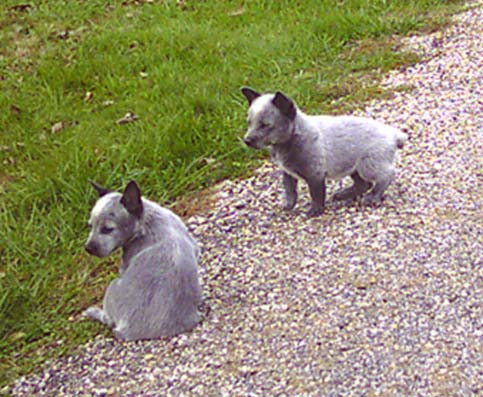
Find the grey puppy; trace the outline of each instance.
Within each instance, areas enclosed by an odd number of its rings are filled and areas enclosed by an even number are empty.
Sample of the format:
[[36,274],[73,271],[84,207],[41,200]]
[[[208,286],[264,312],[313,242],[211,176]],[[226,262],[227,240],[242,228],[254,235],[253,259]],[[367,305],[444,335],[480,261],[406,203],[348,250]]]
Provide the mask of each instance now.
[[363,198],[364,204],[372,204],[381,201],[385,190],[395,176],[394,160],[396,149],[402,148],[408,136],[397,129],[368,118],[349,116],[314,116],[303,113],[292,100],[280,92],[261,94],[248,87],[244,87],[240,90],[249,102],[248,119],[248,130],[244,138],[246,145],[256,149],[270,146],[271,158],[283,169],[283,183],[285,190],[285,202],[284,209],[290,210],[295,206],[297,199],[297,180],[302,179],[307,182],[312,201],[308,216],[316,216],[323,212],[325,201],[325,179],[340,179],[346,176],[351,176],[353,185],[334,194],[334,200],[344,200],[353,199],[368,192]]
[[169,210],[141,197],[140,189],[135,182],[131,180],[123,193],[112,192],[92,183],[100,197],[92,210],[89,223],[91,230],[85,248],[91,254],[103,258],[122,246],[123,258],[119,278],[115,279],[108,287],[103,300],[103,308],[91,307],[85,311],[84,315],[111,327],[116,338],[126,340],[152,339],[167,336],[172,336],[192,329],[200,320],[198,308],[201,302],[201,290],[199,285],[197,263],[200,252],[198,246],[179,217]]

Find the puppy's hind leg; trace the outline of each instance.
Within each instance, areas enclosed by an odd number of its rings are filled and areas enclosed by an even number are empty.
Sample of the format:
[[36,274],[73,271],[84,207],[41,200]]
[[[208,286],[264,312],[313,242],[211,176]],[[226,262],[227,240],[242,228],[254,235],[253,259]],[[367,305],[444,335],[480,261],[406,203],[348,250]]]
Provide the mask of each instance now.
[[371,191],[364,196],[362,200],[362,204],[369,205],[376,204],[382,201],[384,192],[395,176],[394,164],[393,166],[395,150],[392,146],[385,146],[375,145],[367,154],[366,156],[360,159],[357,168],[358,173],[364,180],[374,182],[374,186]]
[[395,176],[395,171],[393,165],[388,165],[384,172],[380,173],[377,177],[374,187],[368,194],[363,197],[362,202],[365,205],[369,205],[376,204],[382,201],[384,192],[389,185],[393,180]]
[[[120,341],[127,341],[137,339],[132,337],[131,336],[126,328],[122,322],[120,323],[122,324],[117,324],[115,328],[113,330],[113,334],[116,339]],[[138,338],[141,339],[143,338]]]
[[350,175],[353,181],[353,185],[347,188],[339,190],[334,194],[333,199],[338,201],[343,200],[351,200],[357,197],[362,195],[369,190],[372,186],[372,184],[361,177],[357,171]]
[[111,327],[113,323],[111,319],[107,313],[102,309],[98,307],[92,306],[85,310],[82,314],[82,316],[98,321],[107,326]]

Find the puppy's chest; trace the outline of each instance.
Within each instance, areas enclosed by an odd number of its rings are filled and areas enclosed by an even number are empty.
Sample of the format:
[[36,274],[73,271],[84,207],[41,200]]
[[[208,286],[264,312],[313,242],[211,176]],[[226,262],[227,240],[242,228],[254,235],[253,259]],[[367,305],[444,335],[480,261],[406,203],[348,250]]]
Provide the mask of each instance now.
[[283,151],[272,149],[271,154],[272,161],[280,168],[287,173],[293,177],[299,179],[306,179],[307,175],[307,167],[306,160],[303,156],[303,153],[291,151]]

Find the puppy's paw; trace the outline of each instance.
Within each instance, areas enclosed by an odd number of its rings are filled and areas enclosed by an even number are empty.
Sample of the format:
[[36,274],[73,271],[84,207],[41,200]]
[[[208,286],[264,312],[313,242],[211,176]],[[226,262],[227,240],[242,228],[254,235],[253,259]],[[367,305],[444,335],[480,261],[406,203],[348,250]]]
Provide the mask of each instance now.
[[293,207],[294,209],[296,203],[294,202],[285,202],[282,206],[281,208],[285,211],[289,211],[293,210]]
[[99,321],[103,318],[104,312],[101,308],[92,306],[87,309],[82,313],[81,317],[86,318],[87,318]]
[[355,191],[352,187],[348,187],[350,188],[342,189],[338,190],[333,196],[333,200],[336,201],[340,201],[351,200],[356,199],[357,195]]
[[383,199],[380,195],[375,195],[370,193],[363,197],[361,201],[362,205],[369,206],[376,206],[380,205]]
[[124,331],[117,328],[114,328],[113,330],[113,334],[116,339],[120,341],[125,341],[130,340]]
[[324,211],[324,207],[311,207],[307,213],[308,218],[311,218],[321,216]]

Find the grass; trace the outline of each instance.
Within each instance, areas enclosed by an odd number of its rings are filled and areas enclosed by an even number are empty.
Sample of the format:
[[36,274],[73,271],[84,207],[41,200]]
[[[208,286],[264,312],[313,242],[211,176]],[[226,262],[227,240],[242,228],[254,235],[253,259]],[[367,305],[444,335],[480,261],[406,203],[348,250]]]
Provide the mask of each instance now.
[[[262,154],[245,149],[238,140],[245,128],[246,105],[238,89],[245,84],[262,91],[282,89],[308,111],[326,112],[349,111],[367,98],[381,94],[374,84],[367,83],[384,71],[413,62],[415,56],[395,50],[392,35],[438,28],[457,7],[459,1],[425,0],[357,0],[255,1],[95,0],[72,2],[57,0],[23,2],[4,0],[0,6],[0,127],[0,387],[21,374],[37,370],[44,360],[73,350],[75,346],[106,330],[96,324],[76,319],[81,310],[100,300],[106,284],[116,270],[116,257],[101,261],[87,257],[82,248],[87,234],[84,225],[96,195],[87,183],[91,179],[111,188],[121,188],[130,178],[139,181],[145,195],[169,206],[181,195],[199,190],[223,178],[239,176],[250,171]],[[119,125],[115,122],[130,111],[139,116],[136,122]]]

